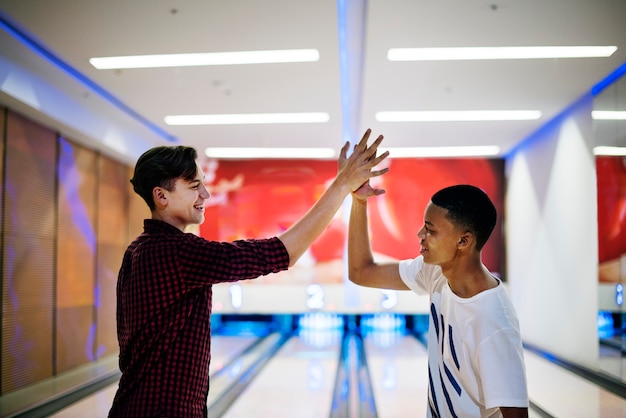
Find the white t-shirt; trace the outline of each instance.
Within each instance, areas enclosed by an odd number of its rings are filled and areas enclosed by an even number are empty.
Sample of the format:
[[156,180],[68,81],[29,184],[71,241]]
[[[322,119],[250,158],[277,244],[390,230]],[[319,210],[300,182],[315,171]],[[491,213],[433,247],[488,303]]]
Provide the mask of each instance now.
[[502,284],[469,298],[460,298],[452,292],[439,266],[425,264],[422,255],[414,259],[401,261],[399,267],[400,277],[409,288],[420,295],[429,294],[431,299],[428,339],[429,363],[429,398],[428,417],[502,417],[498,407],[529,407],[522,344],[516,312]]

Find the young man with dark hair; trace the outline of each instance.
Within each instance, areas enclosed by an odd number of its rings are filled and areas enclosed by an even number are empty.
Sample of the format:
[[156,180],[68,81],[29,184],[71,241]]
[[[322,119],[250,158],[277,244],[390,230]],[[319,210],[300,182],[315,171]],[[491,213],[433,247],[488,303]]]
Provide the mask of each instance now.
[[496,223],[496,210],[488,196],[479,188],[468,185],[458,185],[445,188],[434,194],[425,210],[424,225],[418,232],[420,240],[420,254],[414,259],[381,264],[375,262],[371,251],[367,222],[367,199],[371,194],[371,188],[367,182],[353,194],[348,243],[349,273],[350,280],[359,285],[384,289],[411,290],[421,295],[428,294],[431,302],[428,337],[429,369],[428,417],[528,417],[528,401],[522,343],[516,312],[500,280],[493,276],[482,263],[481,251]]
[[[157,147],[149,150],[139,158],[131,181],[136,192],[145,200],[151,211],[151,219],[144,220],[144,231],[126,250],[119,273],[117,288],[117,328],[120,351],[119,363],[122,375],[109,417],[173,417],[189,418],[206,416],[209,385],[210,339],[210,320],[213,284],[254,278],[291,267],[328,225],[346,197],[371,178],[385,173],[388,169],[372,170],[389,154],[375,155],[383,136],[378,137],[370,147],[367,143],[370,135],[369,129],[347,158],[348,143],[340,151],[338,172],[334,180],[309,211],[294,224],[275,238],[214,242],[184,231],[187,226],[204,222],[204,203],[211,196],[205,187],[195,149],[183,146]],[[378,195],[385,191],[368,189],[367,195]]]

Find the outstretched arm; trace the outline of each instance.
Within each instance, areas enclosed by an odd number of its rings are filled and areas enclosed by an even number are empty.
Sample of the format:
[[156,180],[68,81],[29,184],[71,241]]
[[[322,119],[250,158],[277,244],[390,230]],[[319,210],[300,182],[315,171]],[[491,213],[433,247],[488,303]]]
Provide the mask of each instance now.
[[[371,178],[387,173],[388,168],[380,170],[373,170],[373,168],[386,158],[388,153],[376,156],[377,149],[383,138],[381,134],[370,147],[367,143],[372,131],[368,129],[349,157],[347,157],[349,143],[345,144],[341,150],[338,163],[339,167],[337,175],[331,184],[318,200],[305,215],[279,236],[290,256],[290,267],[295,263],[325,229],[330,222],[348,194],[358,189]],[[372,195],[383,194],[384,190],[371,190]]]
[[381,264],[376,263],[372,254],[368,230],[367,211],[367,198],[373,194],[369,181],[352,194],[352,205],[349,224],[348,249],[349,279],[356,284],[368,287],[401,290],[409,290],[400,277],[397,262]]

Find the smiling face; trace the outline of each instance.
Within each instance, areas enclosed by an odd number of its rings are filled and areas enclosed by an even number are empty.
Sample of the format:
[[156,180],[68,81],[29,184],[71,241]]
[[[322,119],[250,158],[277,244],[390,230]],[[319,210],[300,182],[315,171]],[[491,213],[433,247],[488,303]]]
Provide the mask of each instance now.
[[172,190],[161,189],[159,193],[163,193],[161,198],[166,205],[163,211],[163,220],[183,230],[190,225],[204,223],[204,203],[211,196],[203,182],[204,177],[202,171],[198,165],[195,178],[191,180],[186,180],[182,178],[176,179]]
[[447,210],[436,205],[431,202],[427,206],[424,217],[424,226],[417,232],[420,239],[420,253],[424,258],[424,263],[439,265],[443,267],[454,259],[457,252],[459,243],[464,233],[446,218]]

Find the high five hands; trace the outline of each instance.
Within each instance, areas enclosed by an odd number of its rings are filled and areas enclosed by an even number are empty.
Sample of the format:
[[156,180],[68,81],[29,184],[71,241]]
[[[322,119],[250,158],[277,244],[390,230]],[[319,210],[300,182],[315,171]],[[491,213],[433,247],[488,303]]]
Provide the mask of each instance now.
[[368,147],[367,143],[371,134],[371,129],[367,129],[360,141],[356,144],[350,157],[347,157],[349,146],[348,142],[342,147],[338,161],[339,171],[339,175],[345,174],[353,196],[360,200],[365,200],[369,197],[384,194],[385,190],[371,187],[369,180],[374,177],[380,176],[389,171],[389,168],[384,168],[380,170],[371,170],[388,157],[389,152],[387,151],[376,157],[378,147],[383,140],[383,136],[379,135],[377,139]]

